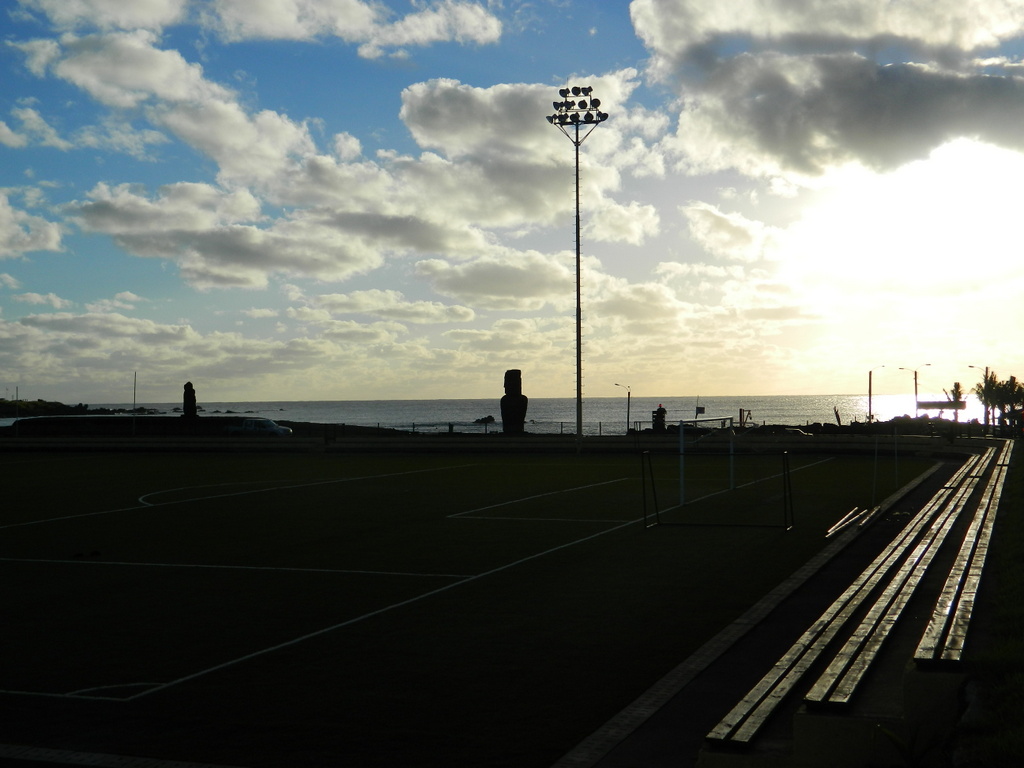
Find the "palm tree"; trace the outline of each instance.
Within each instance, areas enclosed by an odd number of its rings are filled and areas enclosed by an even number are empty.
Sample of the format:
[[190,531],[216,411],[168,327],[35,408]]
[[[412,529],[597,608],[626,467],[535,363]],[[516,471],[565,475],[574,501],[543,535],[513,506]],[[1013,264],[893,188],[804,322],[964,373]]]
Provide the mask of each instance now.
[[989,426],[990,422],[990,415],[993,409],[997,407],[997,394],[999,387],[999,381],[994,371],[987,371],[981,382],[974,387],[972,391],[979,399],[985,409],[985,427]]
[[953,405],[954,421],[958,423],[959,417],[959,410],[964,398],[964,391],[960,382],[954,382],[949,393],[949,397]]
[[1007,420],[1015,410],[1024,405],[1024,385],[1013,376],[1004,381],[1000,381],[992,371],[973,391],[986,408],[986,425],[988,421],[988,414],[992,411],[992,424],[996,424],[995,410],[999,411],[998,422],[999,426],[1005,426]]
[[1024,384],[1016,380],[1015,376],[1010,376],[1007,380],[999,383],[997,389],[997,395],[998,407],[1000,411],[1000,425],[1005,425],[1008,418],[1013,411],[1017,410],[1018,406],[1024,405]]

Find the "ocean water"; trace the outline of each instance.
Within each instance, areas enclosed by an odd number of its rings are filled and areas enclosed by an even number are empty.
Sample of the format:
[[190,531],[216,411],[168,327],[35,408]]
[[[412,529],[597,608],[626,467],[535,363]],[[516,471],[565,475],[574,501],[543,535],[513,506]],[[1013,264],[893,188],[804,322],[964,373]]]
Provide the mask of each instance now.
[[[643,429],[652,425],[652,411],[663,405],[668,424],[694,419],[698,405],[705,410],[699,418],[720,422],[729,418],[738,424],[741,410],[749,413],[750,423],[801,426],[814,423],[836,423],[836,409],[842,424],[867,420],[868,398],[864,395],[687,397],[629,397],[627,422],[627,396],[584,399],[583,434],[624,434],[627,424]],[[427,432],[448,431],[492,431],[501,429],[500,398],[481,399],[226,402],[198,403],[203,417],[248,414],[289,421],[386,427]],[[535,433],[575,433],[575,398],[529,398],[526,430]],[[913,394],[903,395],[874,395],[871,405],[875,419],[885,421],[894,417],[915,414]],[[983,408],[974,396],[968,396],[960,421],[983,420]],[[182,403],[140,403],[136,405],[173,415]],[[91,404],[91,407],[132,408],[132,403]],[[952,419],[952,410],[920,412]],[[920,401],[946,400],[943,396],[920,394]],[[476,423],[493,415],[493,424]],[[0,425],[12,423],[10,419],[0,421]]]

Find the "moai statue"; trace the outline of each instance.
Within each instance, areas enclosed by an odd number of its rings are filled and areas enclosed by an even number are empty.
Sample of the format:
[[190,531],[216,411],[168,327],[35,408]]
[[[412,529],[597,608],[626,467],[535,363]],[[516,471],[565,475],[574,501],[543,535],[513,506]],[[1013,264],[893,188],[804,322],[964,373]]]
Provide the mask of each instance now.
[[504,434],[523,434],[528,404],[528,398],[522,394],[522,385],[521,370],[513,369],[505,371],[504,382],[505,395],[501,398],[500,405]]
[[184,386],[183,401],[183,417],[193,419],[198,417],[197,410],[196,394],[193,386],[191,382],[186,382]]

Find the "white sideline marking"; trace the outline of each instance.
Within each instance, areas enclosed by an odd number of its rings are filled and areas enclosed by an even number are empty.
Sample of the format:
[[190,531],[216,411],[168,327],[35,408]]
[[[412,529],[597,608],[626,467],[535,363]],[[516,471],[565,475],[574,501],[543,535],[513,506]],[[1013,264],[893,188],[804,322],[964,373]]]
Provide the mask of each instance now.
[[467,464],[386,474],[355,477],[278,486],[199,497],[195,497],[151,504],[141,500],[156,493],[171,492],[175,490],[185,490],[189,487],[153,492],[139,498],[140,504],[136,506],[92,512],[0,525],[0,530],[11,528],[117,513],[214,499],[283,490],[372,479],[376,479],[471,467],[476,464]]
[[497,521],[539,522],[591,523],[602,524],[634,522],[634,520],[610,519],[565,518],[529,517],[501,516],[479,516],[475,517],[462,518],[467,519]]
[[221,766],[205,763],[196,763],[109,754],[79,752],[18,745],[0,744],[0,758],[61,764],[96,766],[100,768],[124,768],[129,765],[133,768],[238,768],[230,766]]
[[[476,513],[505,506],[516,504],[545,497],[587,489],[624,481],[629,478],[618,478],[616,479],[582,486],[525,497],[474,509],[459,513],[455,513],[447,517],[451,518],[466,517]],[[518,518],[500,518],[484,517],[480,519],[520,519]],[[547,518],[532,518],[535,520],[547,520]]]
[[466,574],[423,573],[346,569],[306,568],[267,566],[226,565],[214,564],[137,562],[97,560],[84,557],[79,559],[51,559],[0,557],[0,562],[91,565],[130,566],[140,567],[244,570],[360,575],[415,577],[420,578],[440,578],[463,579],[470,577]]
[[[188,486],[170,489],[155,491],[140,496],[137,500],[140,504],[147,506],[154,506],[163,502],[157,502],[151,503],[145,500],[150,497],[160,494],[166,494],[184,490],[230,486],[236,486],[246,484],[251,484],[271,481],[238,481],[234,482]],[[265,488],[257,490],[267,490]],[[254,492],[258,489],[253,489]]]
[[192,673],[121,700],[131,701],[142,697],[255,658],[289,647],[362,621],[411,604],[454,588],[509,569],[521,564],[576,545],[640,522],[642,518],[633,520],[523,558],[518,560],[424,593],[420,595],[380,608],[336,624],[236,658],[194,673]]

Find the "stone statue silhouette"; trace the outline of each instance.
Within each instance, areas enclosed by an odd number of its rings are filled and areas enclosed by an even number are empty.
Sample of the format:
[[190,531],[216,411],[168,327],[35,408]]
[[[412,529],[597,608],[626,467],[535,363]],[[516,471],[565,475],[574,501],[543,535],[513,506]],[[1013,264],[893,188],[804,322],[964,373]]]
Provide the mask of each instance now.
[[517,369],[505,371],[504,382],[505,395],[501,398],[500,405],[504,434],[523,434],[528,404],[528,398],[522,394],[522,385],[521,370]]
[[197,411],[196,394],[193,386],[191,382],[186,382],[184,386],[183,401],[183,418],[197,418]]

